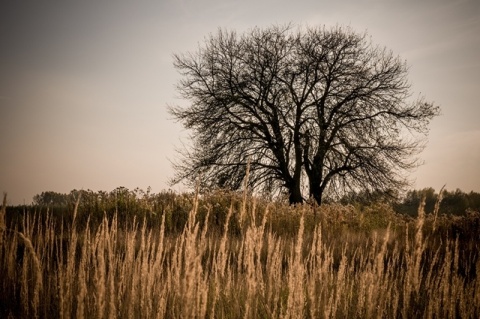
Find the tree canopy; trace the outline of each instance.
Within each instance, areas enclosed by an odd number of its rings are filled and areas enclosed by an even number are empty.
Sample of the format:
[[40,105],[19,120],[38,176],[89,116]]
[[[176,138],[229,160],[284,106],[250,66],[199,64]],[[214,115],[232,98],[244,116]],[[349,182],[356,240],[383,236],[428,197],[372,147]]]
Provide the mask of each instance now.
[[360,34],[349,28],[299,27],[288,25],[253,29],[240,35],[233,31],[220,30],[207,38],[197,51],[174,55],[174,65],[182,77],[177,88],[189,105],[169,107],[171,114],[192,132],[192,146],[183,150],[181,160],[174,164],[176,172],[173,182],[200,180],[204,187],[241,188],[249,164],[249,185],[259,191],[288,194],[290,203],[300,203],[310,196],[319,204],[326,195],[333,196],[360,190],[370,191],[400,189],[407,184],[405,173],[418,165],[417,154],[421,151],[430,120],[439,113],[439,108],[422,97],[412,98],[411,86],[407,79],[408,68],[406,63],[387,49],[372,44],[366,33]]

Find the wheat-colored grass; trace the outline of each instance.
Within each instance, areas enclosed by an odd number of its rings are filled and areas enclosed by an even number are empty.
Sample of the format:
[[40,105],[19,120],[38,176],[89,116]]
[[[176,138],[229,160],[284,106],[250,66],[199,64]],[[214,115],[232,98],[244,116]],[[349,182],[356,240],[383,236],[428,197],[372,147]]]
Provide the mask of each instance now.
[[[166,214],[162,216],[160,224],[150,228],[145,221],[132,220],[129,225],[119,225],[117,217],[105,218],[97,225],[88,220],[83,226],[74,217],[72,224],[62,226],[48,218],[41,221],[40,214],[26,215],[19,229],[4,229],[5,240],[0,247],[1,280],[0,285],[0,316],[15,318],[35,317],[44,318],[406,318],[477,318],[480,314],[480,260],[478,249],[464,254],[459,237],[438,238],[437,233],[427,233],[425,229],[439,228],[441,220],[424,215],[424,205],[419,206],[419,217],[411,223],[393,221],[383,229],[369,235],[351,229],[348,218],[358,218],[363,224],[367,217],[347,207],[325,205],[315,211],[309,206],[288,208],[274,203],[264,206],[249,196],[239,205],[230,204],[221,233],[211,230],[212,206],[200,207],[197,193],[183,231],[178,233],[166,233]],[[231,233],[231,225],[243,225],[237,233]],[[206,215],[198,214],[202,207]]]

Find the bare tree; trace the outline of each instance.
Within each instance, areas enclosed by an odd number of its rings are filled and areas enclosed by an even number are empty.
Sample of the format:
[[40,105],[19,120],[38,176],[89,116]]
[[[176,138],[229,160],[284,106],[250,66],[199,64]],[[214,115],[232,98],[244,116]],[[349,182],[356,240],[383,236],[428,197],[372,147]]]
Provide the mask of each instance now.
[[266,29],[256,28],[242,35],[221,30],[207,38],[197,52],[174,55],[174,64],[182,76],[177,89],[190,103],[187,107],[170,107],[170,111],[185,127],[193,132],[193,146],[182,153],[182,161],[175,164],[176,172],[173,183],[201,176],[203,184],[208,187],[240,188],[246,171],[246,163],[250,162],[250,186],[271,192],[287,191],[290,203],[301,203],[306,196],[313,197],[319,205],[326,194],[341,194],[346,191],[399,189],[406,184],[404,173],[418,164],[416,156],[423,147],[418,133],[426,134],[429,121],[439,113],[439,108],[421,98],[412,99],[410,85],[406,78],[408,71],[406,63],[385,49],[373,45],[364,34],[358,34],[347,28],[295,28],[291,26],[274,26]]

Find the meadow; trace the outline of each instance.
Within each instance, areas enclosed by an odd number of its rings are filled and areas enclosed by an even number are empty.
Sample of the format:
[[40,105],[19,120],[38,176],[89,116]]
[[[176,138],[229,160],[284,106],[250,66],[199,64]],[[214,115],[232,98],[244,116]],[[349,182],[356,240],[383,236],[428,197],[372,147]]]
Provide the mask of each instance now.
[[415,218],[397,214],[388,204],[379,202],[364,206],[329,204],[318,207],[307,205],[292,207],[279,202],[272,202],[244,194],[213,192],[209,194],[163,194],[161,200],[149,203],[149,197],[131,198],[108,206],[106,201],[88,199],[88,194],[61,213],[53,208],[23,208],[22,212],[7,210],[5,200],[0,216],[0,318],[480,318],[480,227],[480,213],[471,211],[463,216],[444,216],[438,214],[438,205],[431,211],[425,211],[425,201],[420,204]]

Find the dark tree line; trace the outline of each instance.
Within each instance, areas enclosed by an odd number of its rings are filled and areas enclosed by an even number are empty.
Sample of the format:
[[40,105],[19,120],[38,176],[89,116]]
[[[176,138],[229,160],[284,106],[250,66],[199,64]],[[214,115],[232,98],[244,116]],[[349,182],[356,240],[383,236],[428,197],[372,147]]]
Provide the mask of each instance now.
[[174,64],[183,77],[177,87],[189,104],[185,107],[171,107],[170,111],[192,134],[193,146],[182,151],[182,159],[175,164],[176,172],[173,182],[200,180],[202,187],[240,189],[249,164],[249,186],[268,193],[287,192],[290,203],[302,203],[308,196],[320,204],[325,196],[336,197],[351,191],[401,189],[406,185],[405,172],[417,166],[416,156],[423,146],[418,134],[427,134],[429,121],[439,113],[439,108],[419,97],[414,100],[407,77],[408,69],[406,63],[386,49],[373,45],[366,34],[358,34],[347,28],[311,28],[295,30],[293,26],[256,28],[242,35],[222,30],[206,39],[197,52],[175,55]]
[[[416,190],[410,190],[401,196],[398,193],[389,191],[385,192],[361,192],[345,194],[340,200],[343,205],[351,204],[363,206],[367,206],[377,202],[387,203],[391,205],[397,213],[416,217],[418,213],[418,209],[424,196],[425,198],[425,212],[428,214],[433,213],[439,197],[439,193],[432,188],[427,188]],[[454,190],[442,190],[441,200],[438,212],[439,215],[455,216],[461,216],[467,214],[468,210],[473,211],[480,212],[480,193],[472,191],[467,193],[459,189]]]
[[[450,191],[444,190],[442,195],[442,199],[438,213],[441,215],[465,215],[469,209],[470,210],[480,212],[480,193],[474,192],[473,191],[466,193],[459,189]],[[412,190],[407,192],[405,198],[394,206],[397,212],[412,216],[416,216],[419,204],[424,194],[426,199],[425,211],[428,213],[433,212],[436,203],[439,195],[433,188],[427,188],[422,190]]]
[[[50,211],[60,209],[63,214],[70,215],[77,199],[81,192],[80,210],[86,213],[94,213],[101,216],[105,213],[112,214],[116,211],[125,215],[141,212],[162,212],[167,206],[171,207],[178,206],[177,210],[187,214],[192,204],[192,194],[176,194],[171,192],[151,193],[150,190],[144,191],[140,189],[130,190],[124,187],[119,187],[109,192],[101,191],[96,192],[89,190],[73,190],[69,193],[61,193],[48,191],[34,196],[33,206],[50,207]],[[439,194],[432,187],[418,190],[409,190],[401,197],[389,191],[385,192],[361,192],[345,194],[339,202],[343,204],[358,204],[364,206],[368,206],[376,202],[389,203],[397,213],[416,217],[421,200],[425,196],[426,201],[425,210],[426,214],[433,213]],[[439,210],[439,215],[465,215],[468,210],[480,212],[480,193],[471,191],[467,193],[459,189],[454,190],[443,190],[442,199]],[[222,202],[225,213],[231,204],[226,195],[225,198],[217,197],[217,201]]]

